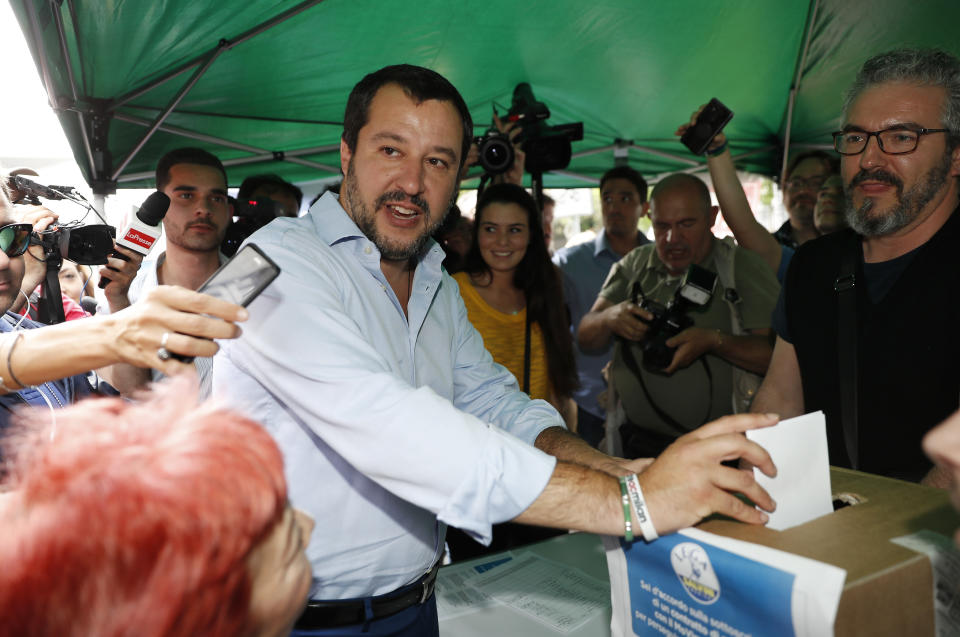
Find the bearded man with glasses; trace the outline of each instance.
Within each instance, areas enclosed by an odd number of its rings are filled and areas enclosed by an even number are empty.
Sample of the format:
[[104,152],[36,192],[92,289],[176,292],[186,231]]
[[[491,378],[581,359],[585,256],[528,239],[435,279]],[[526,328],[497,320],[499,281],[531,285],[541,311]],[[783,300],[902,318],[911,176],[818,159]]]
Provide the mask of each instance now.
[[799,248],[790,266],[772,322],[778,337],[768,373],[753,405],[753,411],[772,411],[786,417],[821,409],[826,413],[831,464],[942,486],[949,485],[949,477],[935,470],[920,449],[923,434],[958,408],[960,397],[960,330],[960,299],[952,287],[960,276],[957,248],[960,243],[960,186],[960,59],[941,51],[899,50],[875,56],[863,65],[846,97],[842,129],[834,135],[835,148],[840,155],[848,229],[822,237]]

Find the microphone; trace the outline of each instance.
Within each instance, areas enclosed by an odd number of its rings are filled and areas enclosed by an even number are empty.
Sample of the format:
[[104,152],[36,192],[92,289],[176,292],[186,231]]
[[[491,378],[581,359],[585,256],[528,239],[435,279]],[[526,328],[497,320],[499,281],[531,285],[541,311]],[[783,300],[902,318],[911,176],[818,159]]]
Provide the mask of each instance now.
[[[161,191],[155,191],[145,200],[128,227],[116,242],[117,245],[127,248],[145,256],[149,253],[161,233],[160,225],[169,207],[170,201],[169,197]],[[111,281],[102,272],[98,285],[102,290]],[[110,256],[125,260],[130,259],[115,249]]]
[[44,186],[27,178],[20,175],[10,176],[11,185],[18,191],[25,196],[30,197],[41,197],[52,200],[61,200],[65,198],[64,194],[50,187]]

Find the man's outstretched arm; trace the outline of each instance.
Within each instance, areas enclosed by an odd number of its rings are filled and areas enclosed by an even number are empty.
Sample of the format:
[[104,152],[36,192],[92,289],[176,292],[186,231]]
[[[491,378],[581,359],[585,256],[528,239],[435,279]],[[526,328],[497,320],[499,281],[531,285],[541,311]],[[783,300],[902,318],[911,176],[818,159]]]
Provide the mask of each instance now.
[[[766,475],[775,476],[776,470],[770,457],[764,449],[741,434],[745,431],[772,425],[779,419],[770,413],[723,417],[679,438],[638,476],[652,522],[660,535],[695,524],[712,513],[720,513],[747,523],[762,524],[769,518],[763,511],[773,511],[775,504],[765,490],[757,484],[751,473],[721,465],[725,461],[742,459],[761,469]],[[624,521],[619,486],[616,477],[576,464],[560,460],[543,491],[527,509],[515,518],[516,522],[616,535],[624,535]],[[764,510],[751,507],[736,497],[734,493],[742,493]],[[639,529],[638,521],[633,519],[634,528]]]

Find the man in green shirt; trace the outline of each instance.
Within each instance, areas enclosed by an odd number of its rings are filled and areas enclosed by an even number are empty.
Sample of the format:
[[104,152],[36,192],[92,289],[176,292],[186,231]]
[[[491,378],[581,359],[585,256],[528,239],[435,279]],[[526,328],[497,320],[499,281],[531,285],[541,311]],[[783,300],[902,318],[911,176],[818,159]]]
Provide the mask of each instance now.
[[[625,453],[632,456],[657,455],[670,441],[710,420],[734,411],[735,368],[758,374],[764,374],[771,356],[770,317],[780,289],[772,272],[758,256],[716,238],[711,231],[717,213],[704,182],[687,174],[674,174],[660,181],[652,192],[650,212],[656,243],[636,248],[614,265],[593,307],[580,324],[578,338],[581,348],[593,349],[605,346],[614,336],[618,336],[611,371],[612,381],[622,403],[628,422],[620,429]],[[671,301],[691,263],[719,274],[711,299],[704,305],[687,311],[694,324],[666,341],[666,345],[677,349],[667,367],[655,372],[644,368],[642,346],[652,335],[648,322],[655,318],[632,299],[635,282],[646,297],[664,306]]]

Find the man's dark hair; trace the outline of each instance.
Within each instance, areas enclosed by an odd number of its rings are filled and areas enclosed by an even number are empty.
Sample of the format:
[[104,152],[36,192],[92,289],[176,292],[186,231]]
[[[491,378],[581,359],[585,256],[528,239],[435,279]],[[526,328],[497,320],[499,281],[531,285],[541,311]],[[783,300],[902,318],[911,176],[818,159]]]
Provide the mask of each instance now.
[[655,185],[651,194],[651,199],[655,200],[662,192],[672,190],[690,187],[693,188],[701,201],[703,211],[705,215],[709,215],[712,205],[709,189],[703,181],[697,177],[686,173],[674,173],[662,179]]
[[370,104],[378,91],[387,84],[396,84],[402,88],[407,96],[419,103],[429,100],[447,101],[454,105],[461,117],[463,128],[463,137],[460,160],[461,167],[465,159],[473,138],[473,127],[469,109],[457,89],[444,77],[432,70],[406,64],[385,67],[366,76],[354,87],[349,96],[344,117],[344,128],[342,138],[351,151],[355,151],[360,129],[367,123]]
[[258,189],[263,188],[268,196],[274,192],[285,191],[292,195],[296,200],[298,209],[302,202],[303,194],[301,189],[293,184],[286,181],[276,174],[261,174],[248,177],[242,182],[238,190],[237,198],[243,200],[248,198]]
[[787,165],[786,178],[788,181],[800,163],[808,159],[814,159],[819,160],[825,164],[829,175],[839,171],[838,159],[835,154],[831,154],[822,150],[813,150],[800,153],[794,156]]
[[612,179],[625,179],[631,182],[635,187],[639,195],[641,204],[647,202],[648,186],[647,182],[644,178],[638,171],[629,166],[617,166],[605,172],[600,181],[600,187],[601,193],[606,182]]
[[549,205],[555,205],[555,200],[550,196],[542,192],[541,199],[541,203],[540,208],[542,212],[545,207]]
[[156,170],[156,190],[163,190],[170,182],[170,170],[174,165],[183,164],[191,164],[209,166],[213,167],[220,171],[223,176],[225,185],[229,184],[224,166],[216,156],[205,150],[193,147],[183,147],[168,152],[159,160]]

